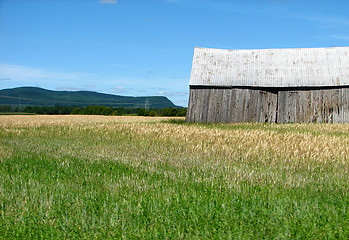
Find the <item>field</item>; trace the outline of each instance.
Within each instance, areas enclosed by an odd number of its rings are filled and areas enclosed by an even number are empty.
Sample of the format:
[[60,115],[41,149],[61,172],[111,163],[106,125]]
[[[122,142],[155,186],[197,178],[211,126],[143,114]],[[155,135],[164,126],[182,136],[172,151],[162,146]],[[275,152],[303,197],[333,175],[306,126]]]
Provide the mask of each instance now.
[[184,124],[182,119],[171,120],[162,118],[82,116],[1,116],[0,123],[0,238],[11,239],[209,239],[349,239],[349,124],[272,124],[247,123],[229,124]]

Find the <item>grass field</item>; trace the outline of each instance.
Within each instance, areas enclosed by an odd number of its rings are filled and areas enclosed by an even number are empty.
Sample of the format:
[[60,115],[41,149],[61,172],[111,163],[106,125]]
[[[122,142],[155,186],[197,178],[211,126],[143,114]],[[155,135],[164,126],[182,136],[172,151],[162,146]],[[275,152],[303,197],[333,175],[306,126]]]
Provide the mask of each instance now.
[[83,116],[0,116],[0,238],[11,239],[213,239],[349,239],[349,124],[286,124],[282,125],[250,123],[205,125],[193,124],[183,124],[182,120],[173,121],[162,118]]

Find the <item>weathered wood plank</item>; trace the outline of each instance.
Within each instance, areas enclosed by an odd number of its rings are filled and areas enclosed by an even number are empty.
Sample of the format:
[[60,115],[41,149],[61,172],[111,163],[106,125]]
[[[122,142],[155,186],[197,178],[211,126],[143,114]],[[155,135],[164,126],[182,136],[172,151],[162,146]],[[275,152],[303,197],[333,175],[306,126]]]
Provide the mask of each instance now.
[[208,108],[207,121],[209,123],[213,123],[214,121],[214,115],[216,111],[216,94],[219,89],[210,89],[210,93],[209,100],[207,104],[208,104]]
[[200,89],[194,89],[193,106],[193,122],[200,122],[200,117],[199,119],[201,109],[200,107],[202,103],[200,100],[202,90],[201,92]]
[[231,111],[229,107],[230,107],[231,95],[231,89],[223,89],[222,94],[222,106],[221,113],[222,117],[221,122],[228,123],[229,121],[229,117],[230,111]]
[[279,91],[278,94],[278,104],[277,121],[279,123],[286,123],[286,110],[287,96],[287,92],[285,91]]
[[331,106],[333,110],[332,114],[333,118],[333,123],[340,123],[341,121],[341,98],[340,89],[332,89],[331,92],[331,102],[332,106]]
[[277,101],[277,94],[270,92],[264,91],[260,91],[259,96],[259,102],[257,106],[257,121],[262,122],[267,122],[272,123],[276,121],[276,117],[277,111],[276,113]]
[[209,112],[208,106],[209,98],[210,100],[211,89],[204,89],[202,92],[202,109],[201,107],[202,114],[200,120],[200,122],[206,123],[207,121],[208,116]]
[[343,123],[348,123],[349,121],[349,88],[343,88],[342,91],[342,111],[343,119]]
[[219,89],[216,94],[216,110],[214,118],[214,123],[223,122],[223,105],[224,105],[223,101],[223,97],[224,89]]
[[258,121],[257,112],[258,101],[259,95],[259,91],[257,90],[250,89],[250,95],[247,104],[246,109],[247,107],[247,117],[246,121],[249,122],[256,122]]
[[268,122],[271,123],[276,123],[277,121],[277,111],[278,99],[278,95],[275,93],[270,93],[269,95],[268,112],[269,116],[268,117]]
[[274,123],[276,122],[277,110],[277,103],[278,99],[277,98],[277,94],[273,92],[268,92],[266,98],[266,111],[265,113],[266,117],[264,117],[264,122]]
[[190,94],[186,121],[191,122],[274,122],[282,123],[297,122],[323,122],[336,123],[349,122],[349,87],[329,89],[294,90],[279,90],[278,92],[268,91],[263,91],[255,89],[228,88],[226,89],[213,88],[203,89],[190,89]]
[[194,122],[195,112],[195,106],[196,108],[195,99],[194,101],[196,92],[195,89],[190,89],[189,94],[189,99],[187,112],[186,117],[186,122]]
[[235,117],[234,122],[243,122],[244,120],[244,114],[245,116],[244,109],[244,105],[246,101],[244,91],[244,89],[235,89],[236,94],[235,101]]
[[236,107],[236,89],[232,88],[234,89],[229,90],[231,91],[231,96],[229,108],[229,122],[236,122],[236,114],[237,116]]

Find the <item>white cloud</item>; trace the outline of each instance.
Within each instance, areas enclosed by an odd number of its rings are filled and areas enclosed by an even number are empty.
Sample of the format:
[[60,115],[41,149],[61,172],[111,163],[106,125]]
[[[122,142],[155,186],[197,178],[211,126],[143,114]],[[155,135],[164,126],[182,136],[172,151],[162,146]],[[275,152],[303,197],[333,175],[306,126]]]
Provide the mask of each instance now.
[[81,88],[67,87],[60,87],[56,88],[56,90],[65,91],[84,91],[87,89]]
[[156,92],[153,94],[149,94],[152,95],[159,95],[168,97],[173,103],[179,106],[186,106],[188,105],[189,93],[185,91],[169,91],[161,90]]
[[329,37],[331,38],[343,40],[349,40],[349,35],[330,35]]
[[84,87],[89,88],[95,88],[97,86],[95,85],[84,85]]
[[172,96],[186,96],[190,93],[186,92],[167,92],[162,91],[158,92],[159,95]]
[[129,89],[124,88],[126,87],[119,86],[118,87],[112,88],[107,92],[112,93],[116,93],[118,94],[125,93],[129,92]]
[[188,105],[188,100],[183,100],[185,101],[176,101],[176,105],[181,106],[187,107]]
[[102,4],[117,4],[117,1],[115,0],[100,0],[99,3]]
[[118,68],[124,69],[128,69],[130,67],[122,64],[120,64],[114,63],[116,64],[111,64],[114,66]]
[[349,19],[347,18],[342,17],[326,16],[316,16],[298,15],[291,15],[291,17],[295,17],[296,18],[301,19],[318,22],[330,24],[343,25],[349,25]]
[[81,78],[82,76],[86,76],[87,75],[82,73],[62,72],[52,71],[43,69],[24,66],[16,65],[4,64],[0,64],[0,74],[1,76],[5,76],[5,79],[10,78],[14,80],[20,80],[43,79],[54,79],[69,80],[73,80]]

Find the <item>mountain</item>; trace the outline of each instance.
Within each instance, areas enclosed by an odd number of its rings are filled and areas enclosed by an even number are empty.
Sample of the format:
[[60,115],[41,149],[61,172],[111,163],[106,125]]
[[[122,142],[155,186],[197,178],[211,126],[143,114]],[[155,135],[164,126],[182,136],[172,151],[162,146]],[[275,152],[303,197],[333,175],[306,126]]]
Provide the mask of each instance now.
[[55,91],[34,87],[17,87],[19,88],[6,89],[0,90],[0,105],[21,105],[23,106],[28,105],[35,106],[33,105],[42,106],[77,106],[100,105],[115,107],[136,108],[143,108],[147,105],[151,108],[167,108],[172,107],[176,108],[179,107],[175,105],[166,97],[160,96],[138,97],[123,96],[86,91]]

